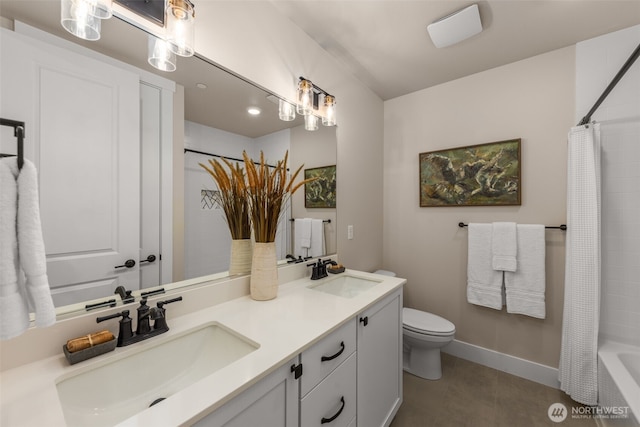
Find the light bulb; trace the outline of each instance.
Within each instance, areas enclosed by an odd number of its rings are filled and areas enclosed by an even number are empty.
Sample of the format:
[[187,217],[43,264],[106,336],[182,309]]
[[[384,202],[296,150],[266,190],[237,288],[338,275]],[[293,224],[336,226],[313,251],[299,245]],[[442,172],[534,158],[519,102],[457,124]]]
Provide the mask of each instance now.
[[309,131],[314,131],[318,129],[318,117],[312,114],[309,114],[305,116],[305,129]]
[[151,35],[149,35],[148,42],[148,61],[153,67],[162,71],[171,72],[176,71],[176,57],[169,47],[168,43],[164,40]]
[[290,103],[282,99],[279,99],[279,118],[284,121],[291,121],[295,119],[296,115],[296,110],[294,106]]
[[194,49],[195,27],[194,23],[195,19],[194,6],[189,0],[170,0],[166,10],[167,40],[171,49],[175,54],[186,57],[194,55],[195,51]]
[[313,86],[311,81],[302,79],[299,83],[298,88],[298,98],[297,113],[305,116],[311,114],[313,110],[313,92],[312,90]]
[[87,0],[61,0],[61,25],[69,32],[77,37],[87,40],[94,41],[100,39],[101,24],[101,20],[95,16],[95,2]]
[[325,126],[336,126],[336,115],[335,98],[331,95],[325,95],[324,104],[325,109],[324,114],[322,118],[322,124]]

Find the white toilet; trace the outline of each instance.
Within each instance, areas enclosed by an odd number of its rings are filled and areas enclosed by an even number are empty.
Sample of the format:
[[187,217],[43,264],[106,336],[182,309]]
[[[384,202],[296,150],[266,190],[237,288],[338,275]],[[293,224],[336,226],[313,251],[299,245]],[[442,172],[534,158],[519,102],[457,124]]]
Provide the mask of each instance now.
[[455,325],[451,322],[434,314],[409,308],[403,308],[403,366],[404,370],[419,377],[431,380],[437,380],[441,378],[442,374],[440,349],[452,341],[455,335]]
[[[441,378],[442,374],[440,349],[452,341],[455,335],[455,325],[451,322],[434,314],[409,308],[403,308],[403,367],[405,371],[422,378],[432,380],[437,380]],[[395,273],[383,270],[379,270],[374,273],[395,277]]]

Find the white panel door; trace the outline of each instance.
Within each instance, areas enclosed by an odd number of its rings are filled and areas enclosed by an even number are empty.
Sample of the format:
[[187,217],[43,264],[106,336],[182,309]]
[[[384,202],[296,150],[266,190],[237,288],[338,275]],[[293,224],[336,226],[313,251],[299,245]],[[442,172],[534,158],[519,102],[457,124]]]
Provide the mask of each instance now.
[[[26,121],[25,157],[33,161],[39,171],[40,205],[49,279],[56,306],[112,294],[117,285],[122,284],[128,289],[139,289],[140,205],[140,142],[139,79],[137,75],[109,65],[3,29],[1,51],[2,83],[1,116]],[[121,267],[129,258],[136,262],[133,268]]]

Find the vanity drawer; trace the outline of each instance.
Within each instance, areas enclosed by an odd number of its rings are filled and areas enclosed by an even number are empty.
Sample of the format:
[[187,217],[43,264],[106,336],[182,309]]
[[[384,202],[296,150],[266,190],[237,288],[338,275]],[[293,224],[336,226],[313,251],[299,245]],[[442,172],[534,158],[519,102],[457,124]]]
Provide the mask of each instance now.
[[307,427],[347,427],[352,423],[356,415],[357,402],[356,393],[356,355],[353,354],[337,368],[315,388],[302,399],[300,409],[301,425]]
[[304,368],[304,374],[301,378],[301,396],[303,397],[330,373],[352,354],[356,348],[356,338],[357,330],[355,320],[349,322],[317,343],[312,347],[301,354],[301,361]]

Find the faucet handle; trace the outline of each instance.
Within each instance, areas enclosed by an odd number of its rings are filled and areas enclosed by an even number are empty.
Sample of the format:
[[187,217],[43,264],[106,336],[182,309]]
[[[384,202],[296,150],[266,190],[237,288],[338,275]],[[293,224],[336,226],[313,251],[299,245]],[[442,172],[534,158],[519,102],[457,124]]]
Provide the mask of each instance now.
[[154,326],[154,330],[168,330],[169,328],[166,322],[166,317],[165,313],[166,309],[163,306],[167,304],[175,302],[182,301],[182,296],[180,296],[169,300],[161,301],[157,302],[157,311],[159,312],[158,317],[155,318]]
[[162,309],[164,305],[175,302],[182,301],[184,297],[180,296],[169,300],[161,301],[157,302],[157,307],[160,309]]
[[128,310],[123,310],[122,312],[96,318],[97,323],[107,320],[115,318],[122,317],[119,323],[119,329],[117,345],[119,347],[121,347],[128,344],[133,337],[132,322],[131,318],[129,317],[130,311]]

